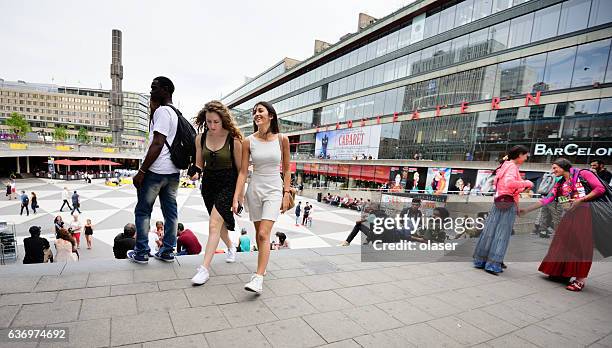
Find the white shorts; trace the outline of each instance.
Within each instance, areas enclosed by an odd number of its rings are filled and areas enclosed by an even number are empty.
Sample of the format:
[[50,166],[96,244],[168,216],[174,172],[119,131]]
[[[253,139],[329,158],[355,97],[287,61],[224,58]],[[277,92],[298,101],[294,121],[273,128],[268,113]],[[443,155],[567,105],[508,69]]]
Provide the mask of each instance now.
[[276,221],[280,212],[282,201],[282,190],[283,184],[280,176],[275,175],[273,176],[252,176],[246,192],[246,205],[248,209],[251,222],[256,222],[264,220]]

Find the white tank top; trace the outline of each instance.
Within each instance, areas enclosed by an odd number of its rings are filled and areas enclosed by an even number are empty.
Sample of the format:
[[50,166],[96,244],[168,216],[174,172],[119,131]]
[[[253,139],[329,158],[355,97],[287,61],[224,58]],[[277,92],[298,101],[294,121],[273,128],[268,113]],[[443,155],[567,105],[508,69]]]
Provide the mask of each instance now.
[[262,175],[267,176],[269,175],[280,176],[280,164],[282,156],[281,153],[278,136],[276,140],[264,142],[259,140],[253,135],[248,137],[250,142],[251,161],[253,165],[253,175]]

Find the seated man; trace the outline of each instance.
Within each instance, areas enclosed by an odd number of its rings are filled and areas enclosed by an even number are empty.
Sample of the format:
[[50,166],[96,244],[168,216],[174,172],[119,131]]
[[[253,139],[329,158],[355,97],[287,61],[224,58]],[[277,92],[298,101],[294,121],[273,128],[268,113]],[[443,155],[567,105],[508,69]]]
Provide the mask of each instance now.
[[177,236],[178,234],[177,243],[177,255],[196,255],[200,253],[202,249],[201,245],[197,238],[191,230],[185,229],[183,223],[177,223]]
[[423,243],[427,243],[428,241],[440,243],[444,243],[447,238],[447,235],[443,227],[444,222],[448,219],[450,215],[447,209],[442,207],[436,207],[433,211],[432,215],[435,220],[431,221],[423,228],[418,231],[416,235],[413,235],[411,239],[415,241]]
[[120,259],[126,259],[127,251],[129,250],[133,250],[135,246],[135,240],[136,228],[133,223],[129,223],[124,226],[124,232],[120,233],[114,238],[113,251],[115,258]]
[[372,211],[373,209],[368,199],[368,202],[361,211],[360,218],[356,221],[355,225],[345,241],[340,244],[340,246],[349,246],[352,241],[357,235],[361,231],[366,237],[366,241],[364,245],[372,241],[371,223],[373,222],[375,217]]
[[[25,251],[25,255],[23,261],[24,264],[28,264],[41,263],[45,262],[45,254],[50,251],[50,245],[47,239],[40,237],[41,227],[37,226],[32,226],[29,230],[31,237],[24,238],[23,242]],[[50,259],[52,263],[52,252],[51,254]]]

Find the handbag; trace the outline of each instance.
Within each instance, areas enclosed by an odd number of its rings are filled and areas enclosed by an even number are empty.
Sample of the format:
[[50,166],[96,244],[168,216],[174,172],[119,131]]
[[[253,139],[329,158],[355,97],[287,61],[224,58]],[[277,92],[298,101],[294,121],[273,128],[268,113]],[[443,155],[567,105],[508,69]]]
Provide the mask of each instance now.
[[[588,202],[591,212],[592,225],[593,243],[596,249],[601,253],[603,257],[607,257],[612,256],[612,231],[609,227],[612,223],[612,188],[608,185],[597,175],[595,176],[603,186],[605,189],[604,193],[593,200]],[[588,194],[593,190],[588,183],[580,174],[581,171],[586,169],[582,169],[576,174],[577,178],[585,189],[585,193]]]
[[[295,207],[295,199],[297,191],[292,185],[289,189],[289,205],[287,209],[288,210],[289,210]],[[279,132],[278,136],[279,138],[279,144],[281,152],[281,166],[282,168],[282,163],[284,163],[284,154],[282,146],[282,136]],[[284,181],[284,174],[285,173],[281,172],[281,177]],[[283,199],[284,197],[284,191],[283,193]]]
[[504,194],[506,195],[501,195],[494,198],[494,205],[500,210],[504,211],[510,209],[515,203],[514,198],[512,195]]

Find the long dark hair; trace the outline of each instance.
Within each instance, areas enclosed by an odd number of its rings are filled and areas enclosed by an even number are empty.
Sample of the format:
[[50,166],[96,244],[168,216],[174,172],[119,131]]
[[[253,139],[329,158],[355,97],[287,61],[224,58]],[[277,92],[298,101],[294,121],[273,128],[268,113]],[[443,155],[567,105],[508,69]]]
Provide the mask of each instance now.
[[[277,114],[273,106],[269,102],[263,101],[258,101],[254,106],[252,110],[252,115],[254,115],[257,107],[258,106],[260,105],[264,107],[272,117],[270,125],[268,132],[271,132],[272,134],[276,134],[280,133]],[[254,132],[258,132],[258,128],[254,120],[253,122],[253,126]]]
[[564,170],[568,172],[570,171],[572,167],[572,163],[568,160],[564,158],[558,158],[551,164],[554,164],[558,166]]
[[493,175],[496,175],[497,171],[501,168],[504,163],[509,160],[513,160],[517,158],[521,155],[523,155],[529,153],[529,150],[526,146],[522,145],[515,145],[509,150],[507,155],[501,160],[500,161],[500,165],[493,171]]
[[203,108],[199,111],[197,115],[193,121],[198,131],[207,131],[208,127],[206,123],[206,113],[214,113],[218,114],[220,118],[224,129],[229,131],[232,137],[241,140],[243,139],[242,133],[238,128],[234,119],[230,111],[224,104],[219,101],[214,100],[205,104]]

